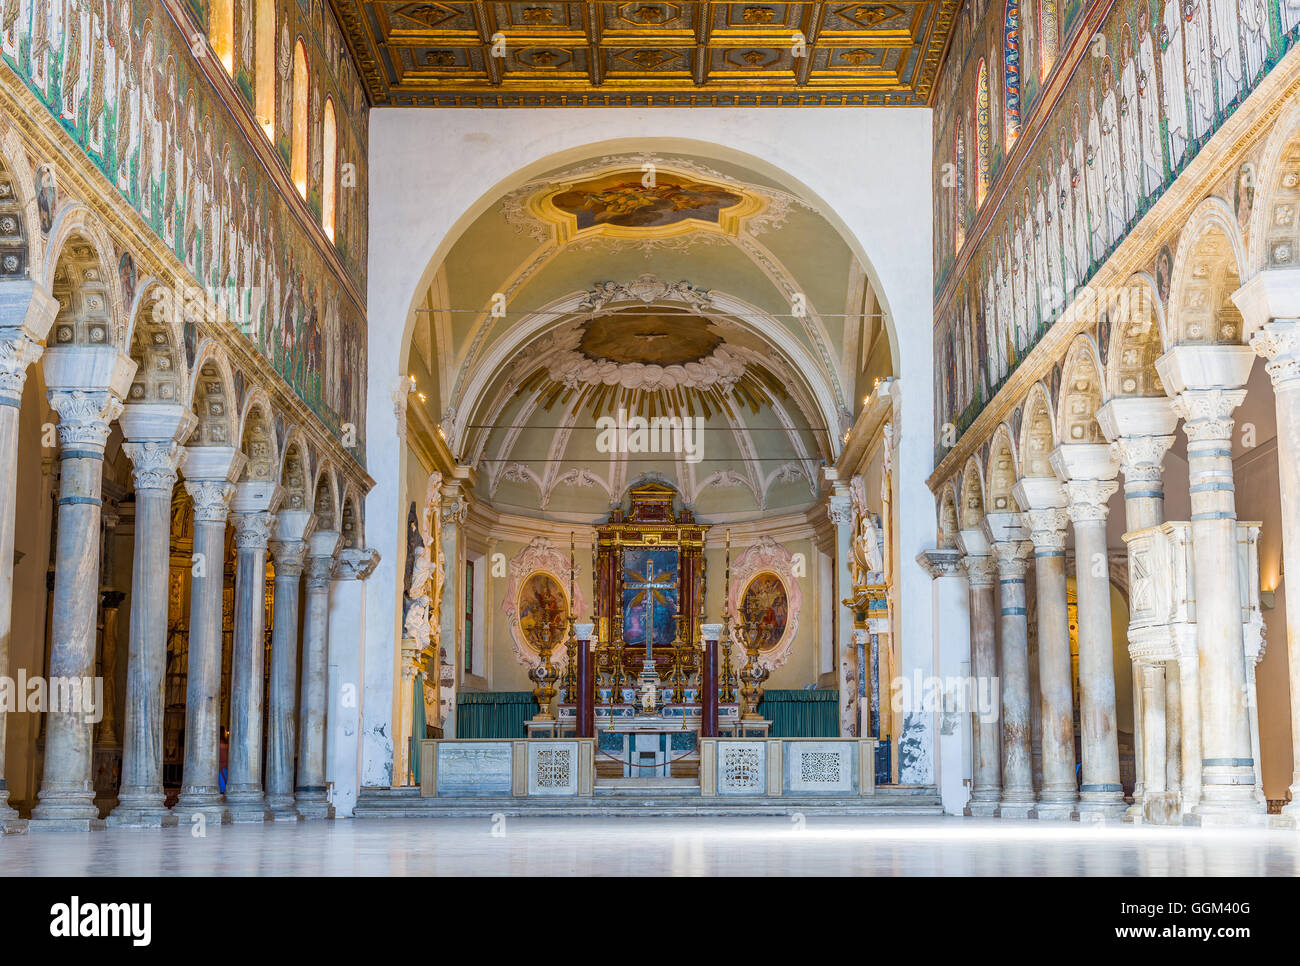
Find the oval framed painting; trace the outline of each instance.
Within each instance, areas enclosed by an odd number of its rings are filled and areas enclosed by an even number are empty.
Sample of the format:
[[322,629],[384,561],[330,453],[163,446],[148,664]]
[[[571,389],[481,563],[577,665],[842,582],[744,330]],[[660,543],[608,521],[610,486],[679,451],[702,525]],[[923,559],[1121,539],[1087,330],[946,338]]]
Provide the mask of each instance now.
[[516,612],[524,641],[535,651],[540,651],[549,627],[553,648],[560,645],[566,640],[569,604],[566,592],[557,578],[548,571],[534,571],[519,586]]
[[772,570],[763,570],[753,575],[740,594],[739,611],[745,621],[747,637],[757,643],[760,653],[772,651],[786,643],[787,634],[794,629],[790,620],[790,596],[784,577]]

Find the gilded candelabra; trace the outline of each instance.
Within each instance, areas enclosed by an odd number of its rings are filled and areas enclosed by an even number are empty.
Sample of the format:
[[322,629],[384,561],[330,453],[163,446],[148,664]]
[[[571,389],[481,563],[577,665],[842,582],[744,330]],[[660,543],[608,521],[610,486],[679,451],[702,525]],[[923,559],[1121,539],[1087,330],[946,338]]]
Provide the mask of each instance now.
[[732,642],[730,616],[724,613],[723,624],[723,657],[721,673],[721,682],[720,703],[728,704],[736,702],[735,686],[736,678],[731,655]]
[[748,720],[757,720],[761,718],[756,709],[763,693],[762,685],[770,675],[770,671],[758,661],[759,650],[749,631],[754,625],[741,620],[738,625],[747,656],[746,664],[739,670],[739,675],[744,706],[742,718]]
[[568,635],[566,643],[566,656],[565,669],[561,684],[565,703],[576,704],[577,674],[577,645],[575,627],[576,618],[571,614],[567,619],[568,623]]
[[559,677],[559,672],[551,661],[554,644],[555,630],[553,621],[543,623],[544,630],[539,646],[539,663],[529,671],[529,678],[536,684],[533,693],[538,703],[539,711],[536,718],[543,721],[555,720],[549,709],[550,702],[556,695],[556,683]]
[[685,685],[687,677],[686,671],[687,665],[685,652],[686,646],[683,633],[684,617],[678,613],[675,620],[676,628],[676,635],[673,645],[673,655],[670,673],[669,682],[672,686],[670,699],[673,704],[685,704]]
[[624,662],[624,647],[622,614],[617,614],[616,619],[616,628],[613,640],[610,642],[611,652],[611,682],[610,701],[611,705],[622,703],[623,698],[622,691],[623,685],[627,678]]

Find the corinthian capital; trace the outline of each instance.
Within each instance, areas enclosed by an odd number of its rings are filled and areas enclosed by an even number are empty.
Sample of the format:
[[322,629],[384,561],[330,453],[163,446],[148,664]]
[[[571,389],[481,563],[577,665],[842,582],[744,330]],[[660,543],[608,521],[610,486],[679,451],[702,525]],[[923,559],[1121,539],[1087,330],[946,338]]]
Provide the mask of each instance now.
[[240,512],[232,515],[232,520],[235,530],[234,542],[237,550],[242,551],[266,550],[275,520],[275,514],[264,511],[253,512]]
[[1268,360],[1266,369],[1276,389],[1292,386],[1300,382],[1300,322],[1293,320],[1275,320],[1266,324],[1251,337],[1250,344],[1258,354]]
[[1246,389],[1214,389],[1186,389],[1173,400],[1174,413],[1184,420],[1183,429],[1189,441],[1227,440],[1231,437],[1234,425],[1231,414],[1245,399]]
[[1032,545],[1029,541],[1019,540],[1012,541],[998,541],[992,545],[992,554],[995,560],[998,573],[1000,577],[1023,577],[1026,571],[1027,563],[1032,551]]
[[4,335],[0,335],[0,397],[10,397],[15,400],[21,400],[28,367],[40,357],[44,347],[20,330],[6,329]]
[[988,555],[968,555],[961,560],[967,573],[970,587],[976,588],[993,586],[997,578],[997,571],[995,563],[992,557]]
[[1030,541],[1037,550],[1065,550],[1066,528],[1069,521],[1068,513],[1064,507],[1049,507],[1021,511],[1024,521],[1029,530]]
[[852,522],[852,502],[849,494],[833,495],[829,501],[827,509],[828,515],[832,523],[837,526],[849,526]]
[[196,522],[215,523],[225,523],[228,515],[229,503],[235,492],[235,484],[220,480],[201,480],[186,480],[185,486],[194,503],[194,518]]
[[333,556],[312,556],[307,558],[305,573],[309,589],[318,590],[327,589],[333,577],[334,561]]
[[106,390],[51,390],[48,401],[60,418],[57,428],[61,447],[74,450],[96,450],[102,453],[107,441],[112,422],[121,414],[123,407],[121,400]]
[[299,577],[303,574],[307,544],[306,540],[273,540],[269,545],[274,561],[276,576]]
[[1127,482],[1142,481],[1157,482],[1161,480],[1163,458],[1174,441],[1173,435],[1160,436],[1123,436],[1116,439],[1114,444],[1116,452],[1120,459],[1121,470]]
[[1108,500],[1116,491],[1119,485],[1113,480],[1073,480],[1063,484],[1066,492],[1068,502],[1066,510],[1073,524],[1104,523],[1108,515]]
[[187,451],[176,441],[143,441],[123,443],[123,450],[132,463],[135,490],[159,490],[170,494],[175,486],[178,472],[184,464]]

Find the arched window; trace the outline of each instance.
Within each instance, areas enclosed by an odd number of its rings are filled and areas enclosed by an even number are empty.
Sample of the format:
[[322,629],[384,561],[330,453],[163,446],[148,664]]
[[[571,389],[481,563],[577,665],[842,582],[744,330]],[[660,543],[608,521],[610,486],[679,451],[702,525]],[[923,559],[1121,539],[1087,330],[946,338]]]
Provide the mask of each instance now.
[[1039,16],[1038,30],[1040,79],[1044,80],[1058,57],[1058,23],[1057,0],[1039,0],[1038,12]]
[[963,128],[965,120],[964,115],[957,119],[955,127],[954,152],[954,200],[955,204],[954,219],[954,253],[959,253],[964,243],[964,228],[966,201],[966,158],[965,137]]
[[1008,154],[1018,137],[1021,129],[1020,97],[1021,87],[1019,0],[1007,0],[1005,10],[1003,64],[1004,68],[1005,108],[1005,143]]
[[987,64],[982,58],[978,66],[976,100],[976,125],[977,129],[976,146],[976,206],[982,205],[990,185],[992,142],[989,82]]
[[234,35],[234,0],[213,0],[209,10],[208,33],[209,41],[214,53],[229,75],[233,73]]
[[308,100],[309,78],[307,57],[304,43],[299,39],[295,47],[292,79],[293,89],[291,134],[291,176],[302,197],[306,198],[308,182]]
[[254,66],[255,88],[255,111],[257,119],[269,139],[274,140],[275,134],[276,71],[275,58],[275,0],[255,0],[255,14],[254,29],[255,37]]
[[335,239],[337,170],[337,135],[335,109],[332,98],[326,97],[323,115],[322,155],[322,202],[321,219],[324,230],[331,240]]

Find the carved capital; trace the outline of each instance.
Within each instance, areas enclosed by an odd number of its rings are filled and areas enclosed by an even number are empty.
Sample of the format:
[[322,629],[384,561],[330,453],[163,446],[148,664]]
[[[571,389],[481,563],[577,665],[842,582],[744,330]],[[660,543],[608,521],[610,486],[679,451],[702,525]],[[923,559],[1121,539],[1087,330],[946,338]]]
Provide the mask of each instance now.
[[377,550],[369,548],[364,549],[354,548],[348,548],[340,551],[335,565],[334,574],[335,579],[355,580],[365,580],[372,574],[380,559],[380,555]]
[[993,587],[997,578],[997,570],[996,565],[992,557],[988,555],[969,555],[962,558],[962,563],[967,573],[969,582],[971,588]]
[[268,544],[273,557],[276,576],[299,577],[303,574],[307,545],[306,540],[273,540]]
[[1293,320],[1274,320],[1255,332],[1249,343],[1261,357],[1269,360],[1265,367],[1276,389],[1292,388],[1300,384],[1300,322]]
[[460,525],[464,523],[468,513],[468,503],[460,494],[456,493],[444,499],[442,505],[442,525]]
[[837,526],[849,526],[852,522],[852,502],[850,494],[838,494],[830,497],[827,508],[828,516],[832,523]]
[[1119,485],[1113,480],[1073,480],[1063,484],[1068,499],[1067,512],[1073,524],[1104,523],[1108,515],[1108,500],[1116,491]]
[[237,551],[257,551],[267,549],[275,520],[275,514],[264,511],[234,513],[232,517],[232,522],[235,529],[234,541]]
[[123,443],[123,450],[132,463],[135,490],[157,490],[170,494],[176,485],[178,471],[183,467],[188,452],[176,441],[149,441]]
[[320,590],[327,589],[333,577],[334,557],[330,556],[309,556],[307,560],[305,571],[308,588],[312,590]]
[[1015,541],[998,541],[992,545],[992,554],[995,560],[998,573],[1000,577],[1023,577],[1026,573],[1027,564],[1032,552],[1032,545],[1029,541],[1017,540]]
[[57,429],[61,447],[74,450],[94,449],[102,452],[106,444],[112,423],[122,412],[123,404],[115,395],[103,390],[54,390],[49,393],[49,403],[59,417]]
[[1065,550],[1066,530],[1069,520],[1068,513],[1064,507],[1049,507],[1022,511],[1022,517],[1029,530],[1030,540],[1035,548],[1041,550]]
[[[19,330],[16,335],[0,336],[0,397],[10,397],[16,400],[21,399],[28,369],[41,355],[44,350],[41,344],[33,340],[25,333]],[[9,328],[8,333],[15,332]]]
[[963,565],[963,558],[961,552],[955,549],[939,549],[924,551],[917,556],[917,563],[934,579],[945,577],[958,577],[965,576]]
[[1183,429],[1189,441],[1228,440],[1232,435],[1234,424],[1231,414],[1245,399],[1246,389],[1191,389],[1180,392],[1173,402],[1173,409],[1176,415],[1184,420]]
[[201,480],[186,480],[185,486],[194,503],[194,518],[196,522],[215,523],[225,523],[228,515],[229,503],[235,492],[235,485],[227,481],[219,480]]
[[1121,470],[1127,482],[1143,481],[1150,482],[1160,482],[1162,475],[1162,464],[1164,456],[1174,441],[1172,434],[1164,436],[1122,436],[1116,439],[1113,445],[1120,460]]

